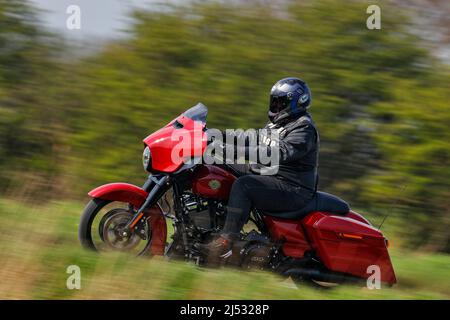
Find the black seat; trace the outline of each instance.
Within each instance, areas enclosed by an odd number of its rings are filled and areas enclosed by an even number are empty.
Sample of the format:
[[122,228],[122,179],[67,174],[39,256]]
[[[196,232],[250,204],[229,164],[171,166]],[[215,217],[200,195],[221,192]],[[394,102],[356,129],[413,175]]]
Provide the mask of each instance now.
[[309,203],[308,203],[302,208],[298,210],[293,211],[271,212],[260,210],[262,214],[267,215],[273,216],[286,219],[293,219],[297,220],[302,218],[311,212],[316,211],[328,212],[336,214],[345,214],[349,212],[350,208],[348,204],[343,200],[338,197],[328,193],[324,192],[318,191]]

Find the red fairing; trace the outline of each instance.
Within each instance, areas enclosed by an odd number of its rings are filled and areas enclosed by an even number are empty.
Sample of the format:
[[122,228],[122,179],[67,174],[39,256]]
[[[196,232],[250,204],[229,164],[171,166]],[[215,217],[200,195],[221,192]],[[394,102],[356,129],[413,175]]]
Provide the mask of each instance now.
[[161,129],[145,138],[143,141],[150,149],[152,158],[152,169],[155,171],[171,173],[180,168],[185,161],[194,157],[202,157],[207,145],[207,136],[204,130],[205,124],[201,122],[193,120],[182,115],[180,116]]
[[[111,183],[95,188],[87,194],[93,198],[129,203],[139,208],[145,200],[148,194],[145,190],[134,185],[126,183]],[[152,230],[151,235],[152,237],[151,242],[150,253],[157,255],[163,255],[165,247],[167,234],[167,228],[165,218],[161,209],[159,206],[155,206],[146,210],[145,213],[150,216],[151,230]]]
[[338,216],[320,212],[316,212],[305,217],[302,221],[307,233],[307,235],[318,255],[327,268],[334,271],[341,272],[365,278],[369,277],[368,267],[372,265],[379,266],[381,274],[381,281],[392,284],[397,282],[386,246],[386,241],[381,232],[364,222],[358,221],[347,216]]
[[271,216],[265,216],[264,220],[274,241],[284,241],[282,248],[284,255],[296,258],[300,258],[304,256],[305,251],[313,249],[311,247],[304,237],[304,233],[302,225],[299,221],[296,220],[278,219]]
[[209,165],[203,165],[196,168],[193,175],[192,180],[192,189],[193,193],[205,198],[216,199],[228,199],[231,189],[232,184],[236,179],[236,177],[227,171],[221,168],[215,166]]

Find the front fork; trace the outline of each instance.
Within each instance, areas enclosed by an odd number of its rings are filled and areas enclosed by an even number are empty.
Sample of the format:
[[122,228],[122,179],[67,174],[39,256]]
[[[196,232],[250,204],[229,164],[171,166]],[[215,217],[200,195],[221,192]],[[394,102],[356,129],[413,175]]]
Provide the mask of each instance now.
[[150,175],[147,180],[143,186],[143,189],[148,192],[149,192],[147,198],[131,219],[127,224],[127,225],[120,230],[121,237],[127,237],[133,233],[135,227],[142,217],[143,217],[145,209],[154,205],[159,199],[162,193],[166,192],[169,184],[169,176],[165,175],[159,176]]
[[180,196],[181,192],[180,187],[176,180],[169,181],[169,176],[165,175],[150,175],[142,188],[147,192],[149,192],[144,202],[133,216],[131,220],[118,233],[123,237],[128,237],[133,233],[135,228],[141,220],[144,215],[144,211],[148,208],[153,206],[170,187],[173,186],[174,192],[174,202],[175,220],[180,228],[180,234],[181,234],[186,258],[188,258],[189,246],[186,229],[185,218],[183,215],[180,200]]

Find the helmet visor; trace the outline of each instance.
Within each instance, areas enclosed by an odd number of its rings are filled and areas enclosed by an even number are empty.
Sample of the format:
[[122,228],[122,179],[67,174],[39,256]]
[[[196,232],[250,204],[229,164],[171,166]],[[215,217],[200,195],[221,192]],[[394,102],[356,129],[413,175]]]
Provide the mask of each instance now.
[[278,113],[288,107],[289,102],[286,96],[276,97],[278,96],[271,96],[270,99],[270,108],[269,106],[270,112],[271,112],[275,114]]

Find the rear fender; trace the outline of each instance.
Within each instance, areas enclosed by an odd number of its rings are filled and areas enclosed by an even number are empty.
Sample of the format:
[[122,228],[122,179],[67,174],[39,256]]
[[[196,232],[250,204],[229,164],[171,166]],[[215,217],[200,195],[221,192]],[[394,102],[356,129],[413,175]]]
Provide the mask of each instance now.
[[[88,193],[92,198],[129,203],[138,208],[142,205],[148,196],[148,192],[137,186],[126,183],[112,183],[103,185],[92,190]],[[149,220],[151,225],[151,240],[150,253],[156,255],[164,255],[167,233],[167,227],[165,217],[161,208],[158,204],[144,211],[147,216],[149,216]]]

